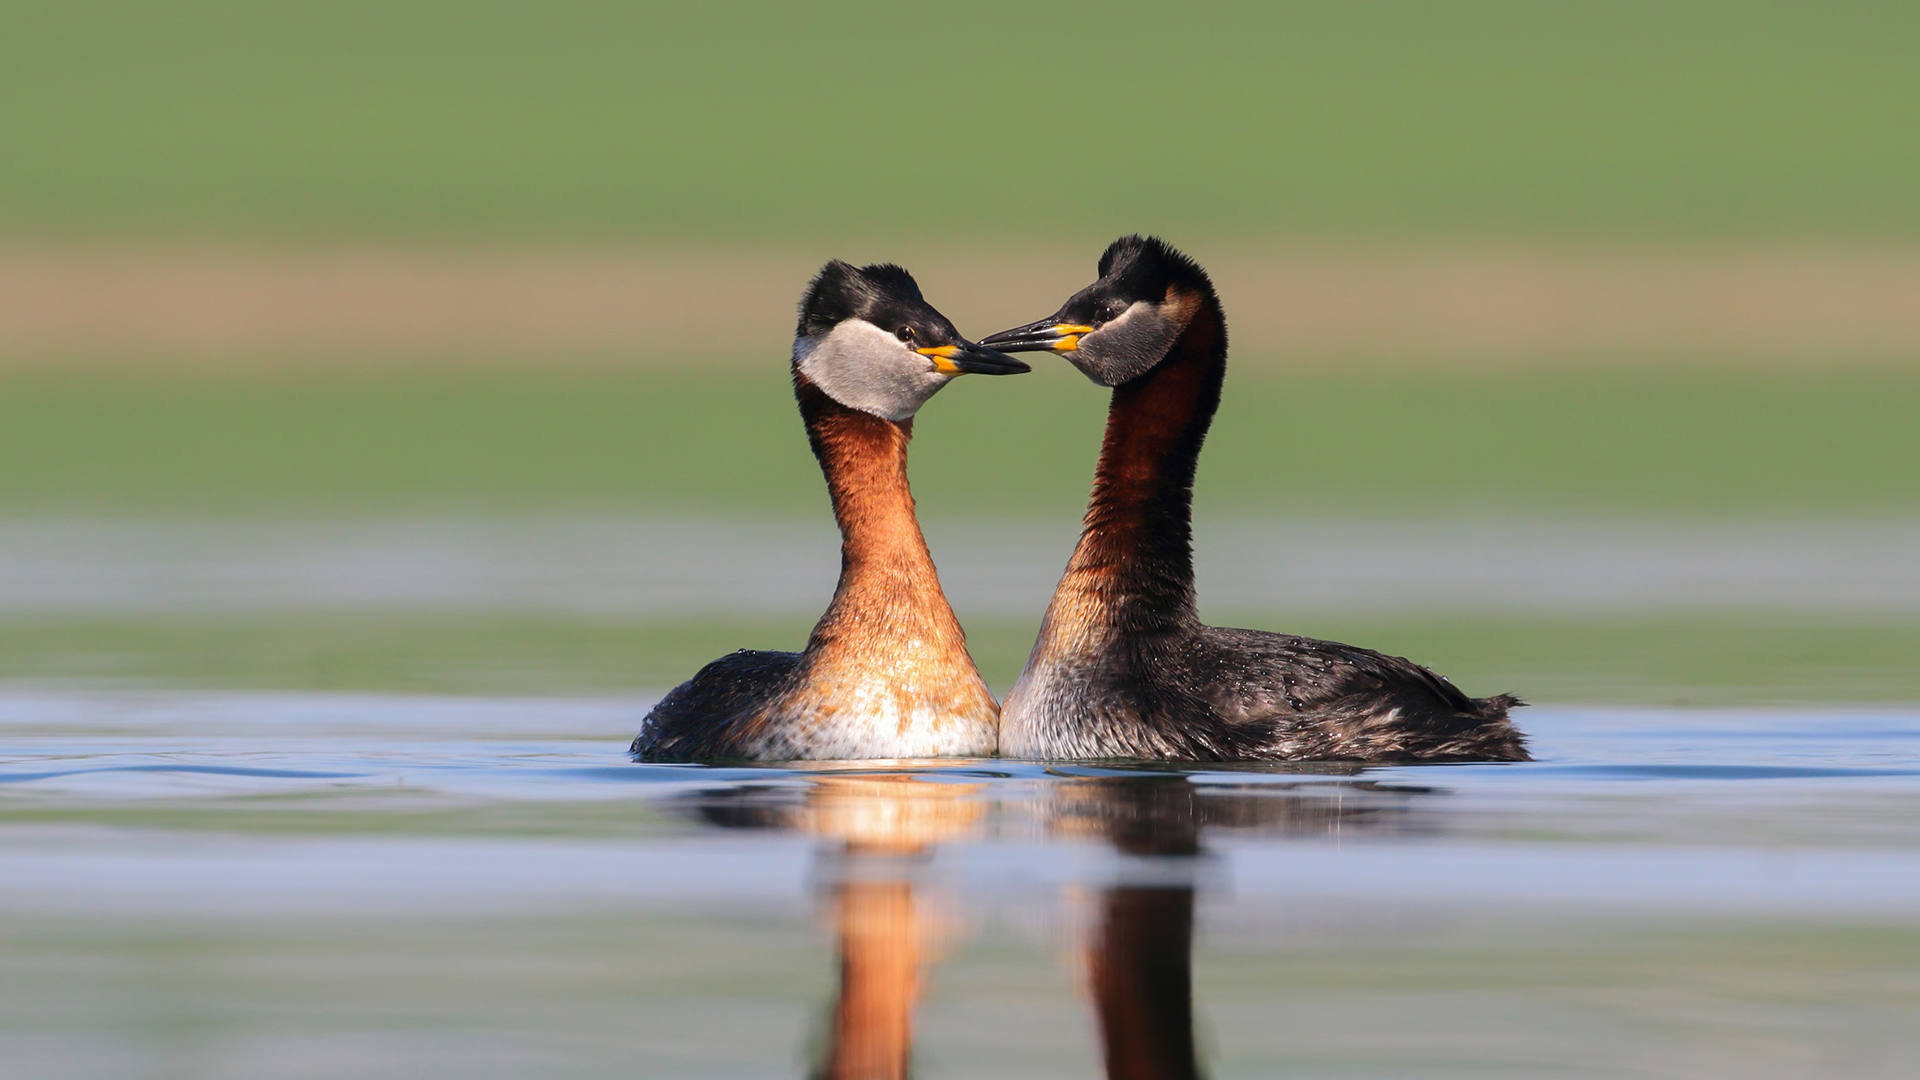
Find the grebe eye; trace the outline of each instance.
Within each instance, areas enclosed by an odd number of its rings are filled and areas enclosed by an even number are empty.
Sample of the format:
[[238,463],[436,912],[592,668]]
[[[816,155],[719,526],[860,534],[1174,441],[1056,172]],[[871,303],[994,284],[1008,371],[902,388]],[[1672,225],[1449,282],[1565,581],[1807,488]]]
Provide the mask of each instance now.
[[897,330],[896,335],[901,342],[906,343],[910,343],[914,340],[915,334],[913,328],[909,326],[902,326]]

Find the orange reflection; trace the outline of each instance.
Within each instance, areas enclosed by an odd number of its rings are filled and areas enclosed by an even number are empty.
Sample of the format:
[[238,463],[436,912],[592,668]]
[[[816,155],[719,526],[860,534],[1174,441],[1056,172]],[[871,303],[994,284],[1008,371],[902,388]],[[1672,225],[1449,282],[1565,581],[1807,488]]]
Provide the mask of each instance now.
[[986,785],[927,782],[910,776],[825,777],[814,780],[804,804],[796,809],[788,828],[841,842],[849,855],[920,855],[931,845],[963,837],[984,818],[985,805],[976,798]]
[[707,822],[735,828],[776,828],[814,835],[830,843],[820,856],[825,906],[835,928],[839,973],[823,1055],[813,1076],[844,1080],[906,1077],[911,1068],[914,1011],[954,926],[932,909],[914,874],[935,846],[981,834],[997,792],[1010,792],[1001,822],[1022,829],[1035,825],[1048,838],[1104,841],[1129,857],[1126,882],[1099,890],[1096,922],[1083,951],[1087,989],[1099,1026],[1105,1070],[1110,1080],[1187,1080],[1203,1076],[1194,1037],[1192,952],[1196,915],[1195,875],[1204,863],[1204,835],[1219,832],[1293,836],[1415,834],[1427,828],[1412,806],[1431,790],[1354,781],[1196,785],[1184,777],[1161,774],[1050,779],[1043,798],[1034,800],[1030,789],[996,788],[988,783],[944,783],[905,773],[812,777],[803,791],[782,784],[703,793],[694,807]]
[[836,928],[840,972],[825,1055],[816,1076],[833,1080],[888,1080],[909,1075],[913,1014],[925,985],[927,970],[951,928],[929,914],[906,873],[931,844],[964,836],[980,822],[985,808],[975,797],[982,785],[929,783],[906,777],[835,777],[816,780],[805,803],[793,814],[792,828],[840,842],[842,880],[829,895]]
[[830,1036],[819,1076],[839,1080],[876,1080],[908,1076],[912,1047],[912,1017],[923,987],[929,931],[909,882],[853,882],[840,887],[834,899],[840,968]]

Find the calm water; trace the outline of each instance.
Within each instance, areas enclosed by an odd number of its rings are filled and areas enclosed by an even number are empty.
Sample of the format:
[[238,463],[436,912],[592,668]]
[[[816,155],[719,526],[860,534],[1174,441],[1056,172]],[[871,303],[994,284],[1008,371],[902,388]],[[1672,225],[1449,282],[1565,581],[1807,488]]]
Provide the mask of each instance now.
[[730,1077],[895,1075],[907,1056],[920,1077],[1254,1077],[1908,1077],[1920,1072],[1920,711],[1688,712],[1526,709],[1541,761],[1530,765],[1327,769],[1156,769],[983,762],[782,769],[636,766],[622,752],[647,702],[32,692],[0,694],[0,1057],[8,1077]]

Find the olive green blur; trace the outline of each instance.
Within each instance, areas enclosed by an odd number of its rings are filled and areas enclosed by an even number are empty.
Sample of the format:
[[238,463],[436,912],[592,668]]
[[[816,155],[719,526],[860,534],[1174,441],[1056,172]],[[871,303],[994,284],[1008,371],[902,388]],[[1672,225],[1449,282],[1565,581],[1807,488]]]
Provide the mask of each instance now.
[[1653,0],[1560,5],[1507,0],[1150,4],[1055,0],[969,4],[391,0],[305,2],[70,0],[0,6],[0,232],[16,235],[555,237],[819,242],[823,239],[1032,235],[1093,245],[1132,229],[1192,237],[1462,235],[1690,238],[1920,235],[1920,8],[1910,3]]
[[[164,516],[169,517],[602,513],[828,517],[824,487],[795,413],[782,359],[755,368],[732,364],[709,376],[674,371],[424,374],[250,374],[203,378],[127,373],[0,375],[0,516]],[[1199,472],[1199,516],[1610,515],[1683,517],[1898,516],[1920,513],[1920,370],[1808,367],[1731,376],[1725,368],[1645,365],[1479,372],[1377,369],[1279,374],[1255,364],[1234,375]],[[1077,519],[1088,491],[1107,396],[1058,362],[1016,379],[961,379],[934,401],[917,427],[910,468],[923,515]]]

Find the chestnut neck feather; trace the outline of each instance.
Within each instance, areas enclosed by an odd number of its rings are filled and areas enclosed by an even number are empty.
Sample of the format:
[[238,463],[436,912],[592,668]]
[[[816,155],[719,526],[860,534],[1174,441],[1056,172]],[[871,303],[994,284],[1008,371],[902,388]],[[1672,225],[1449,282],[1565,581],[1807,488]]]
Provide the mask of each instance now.
[[1226,364],[1225,321],[1215,298],[1198,296],[1193,315],[1165,358],[1146,373],[1115,388],[1081,539],[1059,591],[1093,602],[1092,609],[1110,627],[1137,632],[1172,629],[1197,623],[1191,549],[1191,491],[1202,446],[1220,399]]
[[836,644],[897,643],[902,637],[917,639],[924,647],[957,649],[965,657],[963,634],[939,585],[933,562],[916,518],[906,470],[912,420],[895,422],[841,405],[796,370],[795,391],[811,446],[825,476],[843,541],[841,573],[832,603],[812,634],[809,651]]

